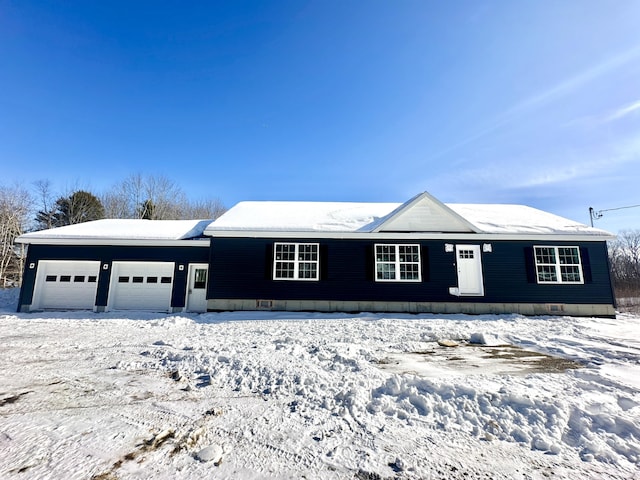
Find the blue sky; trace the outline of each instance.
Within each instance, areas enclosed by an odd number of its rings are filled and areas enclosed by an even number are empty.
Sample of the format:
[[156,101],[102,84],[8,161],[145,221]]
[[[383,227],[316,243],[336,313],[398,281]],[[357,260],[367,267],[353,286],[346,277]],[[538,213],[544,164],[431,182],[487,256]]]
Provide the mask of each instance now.
[[[640,4],[636,0],[409,1],[368,0],[350,1],[60,1],[0,0],[0,144],[1,184],[49,179],[60,191],[77,184],[99,193],[132,174],[161,175],[174,179],[193,199],[218,197],[228,206],[243,200],[403,201],[426,190],[445,202],[478,203],[523,203],[587,223],[589,206],[599,210],[640,204]],[[595,225],[613,231],[640,228],[640,208],[607,211]]]

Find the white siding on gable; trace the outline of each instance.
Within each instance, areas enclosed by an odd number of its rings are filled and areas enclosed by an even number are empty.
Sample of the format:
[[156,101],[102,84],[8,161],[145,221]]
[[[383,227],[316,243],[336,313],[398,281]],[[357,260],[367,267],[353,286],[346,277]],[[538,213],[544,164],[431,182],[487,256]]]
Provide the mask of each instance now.
[[392,213],[386,220],[379,225],[376,231],[383,232],[447,232],[470,233],[475,231],[470,224],[456,213],[440,202],[426,193],[423,193],[405,204]]

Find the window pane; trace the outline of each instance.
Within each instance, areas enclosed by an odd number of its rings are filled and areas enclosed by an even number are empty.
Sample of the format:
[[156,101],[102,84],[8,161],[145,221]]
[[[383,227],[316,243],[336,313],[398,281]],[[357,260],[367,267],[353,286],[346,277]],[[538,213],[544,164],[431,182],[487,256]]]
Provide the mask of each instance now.
[[45,279],[47,283],[48,282],[55,282],[57,280],[57,276],[55,275],[47,275]]
[[276,269],[275,274],[276,278],[294,278],[295,266],[295,262],[276,262]]
[[147,283],[158,283],[158,277],[147,277]]
[[118,282],[121,283],[128,283],[129,281],[129,277],[127,276],[121,276],[118,278]]
[[170,284],[172,279],[172,277],[161,277],[161,283],[164,284]]
[[555,266],[538,265],[537,269],[538,275],[538,282],[557,282],[557,276]]
[[377,279],[382,280],[392,280],[396,278],[395,268],[395,264],[385,263],[379,263],[377,266]]
[[580,270],[578,266],[560,266],[561,273],[561,277],[563,282],[567,282],[580,283],[581,281],[580,274]]
[[382,262],[392,262],[396,260],[395,245],[377,245],[377,261]]
[[95,283],[97,280],[97,276],[89,276],[88,278],[88,282],[91,283]]
[[405,280],[415,280],[419,279],[418,264],[400,264],[400,279]]
[[71,280],[71,276],[69,275],[63,275],[61,276],[60,277],[60,282],[70,282]]
[[304,279],[316,278],[317,274],[317,268],[315,263],[300,263],[298,271],[299,273],[299,278],[306,278]]
[[299,245],[299,249],[298,260],[301,261],[317,261],[317,245],[307,245],[301,244],[303,245]]
[[74,276],[74,283],[80,283],[84,282],[85,278],[86,277],[81,275],[78,275]]
[[576,265],[580,263],[579,260],[578,248],[558,248],[558,255],[560,264],[571,264]]
[[418,245],[410,245],[406,246],[402,245],[403,246],[399,246],[399,262],[418,262],[419,260]]
[[143,283],[144,277],[140,276],[135,276],[132,278],[132,282],[135,283]]
[[206,285],[207,273],[207,269],[196,269],[194,275],[194,288],[197,289],[204,289]]
[[276,260],[295,260],[295,244],[276,244]]
[[536,262],[539,264],[556,264],[555,253],[555,248],[551,247],[536,247]]

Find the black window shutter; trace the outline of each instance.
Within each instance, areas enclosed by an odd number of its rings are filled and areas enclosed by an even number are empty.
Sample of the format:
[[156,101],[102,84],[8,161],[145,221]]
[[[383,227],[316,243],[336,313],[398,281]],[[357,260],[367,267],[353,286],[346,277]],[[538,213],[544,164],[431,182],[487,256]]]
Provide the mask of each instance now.
[[365,249],[365,253],[366,257],[365,259],[366,277],[365,277],[367,281],[375,281],[375,270],[374,253],[374,249],[373,245],[367,245]]
[[430,275],[429,277],[430,271],[429,267],[428,246],[421,246],[421,258],[422,266],[421,264],[422,272],[422,282],[426,282],[430,281]]
[[584,279],[584,283],[593,283],[592,274],[588,248],[584,247],[580,247],[580,254]]
[[534,254],[533,247],[525,247],[524,250],[525,260],[525,264],[527,279],[528,283],[537,283],[537,278],[535,269]]
[[325,245],[319,245],[319,258],[320,280],[328,280],[328,247]]
[[273,265],[273,244],[267,242],[265,250],[265,260],[264,264],[265,272],[265,277],[268,281],[273,279],[273,273],[272,269]]

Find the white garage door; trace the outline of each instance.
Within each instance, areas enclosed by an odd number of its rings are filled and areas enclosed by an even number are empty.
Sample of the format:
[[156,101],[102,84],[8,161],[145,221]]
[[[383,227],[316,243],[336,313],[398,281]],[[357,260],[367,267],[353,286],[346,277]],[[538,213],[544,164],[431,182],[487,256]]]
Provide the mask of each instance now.
[[32,307],[34,309],[93,309],[95,303],[100,262],[96,261],[47,261],[39,261]]
[[109,298],[109,309],[116,310],[137,310],[168,311],[170,307],[174,268],[174,262],[113,262]]

